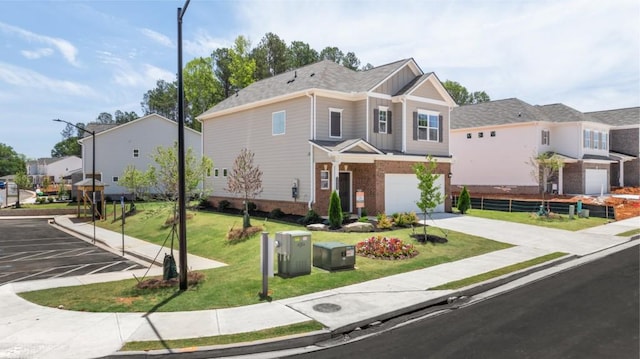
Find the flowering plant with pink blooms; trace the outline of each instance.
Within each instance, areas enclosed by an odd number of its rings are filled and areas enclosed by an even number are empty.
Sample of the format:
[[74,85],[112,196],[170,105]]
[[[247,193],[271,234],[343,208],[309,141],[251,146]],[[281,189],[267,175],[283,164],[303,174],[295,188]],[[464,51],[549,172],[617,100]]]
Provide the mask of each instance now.
[[393,260],[408,259],[414,257],[419,253],[412,244],[406,244],[397,238],[389,238],[381,236],[374,236],[356,244],[356,253],[359,255],[370,258]]

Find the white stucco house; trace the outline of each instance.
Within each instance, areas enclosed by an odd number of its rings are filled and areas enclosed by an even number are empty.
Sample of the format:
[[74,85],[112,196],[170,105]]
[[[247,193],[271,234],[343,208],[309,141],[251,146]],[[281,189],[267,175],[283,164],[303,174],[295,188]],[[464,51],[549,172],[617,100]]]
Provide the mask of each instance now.
[[[610,133],[611,125],[563,104],[538,105],[534,106],[515,98],[462,106],[453,109],[451,117],[451,149],[455,159],[452,168],[452,186],[459,188],[466,186],[472,193],[481,194],[495,193],[538,194],[542,189],[560,194],[594,194],[609,193],[611,185],[610,177],[611,165],[617,161],[610,156]],[[561,157],[565,166],[545,185],[532,172],[531,158],[550,151]]]
[[[152,158],[152,154],[158,146],[173,147],[178,140],[178,123],[157,114],[151,114],[127,123],[119,125],[108,125],[88,124],[86,130],[96,132],[95,138],[96,178],[105,185],[105,197],[118,197],[129,193],[127,189],[119,185],[119,180],[126,168],[131,165],[141,171],[146,171],[148,167],[155,164]],[[83,170],[84,178],[91,178],[93,162],[93,136],[88,135],[78,141],[82,146]],[[185,127],[185,150],[191,148],[198,159],[202,156],[201,133]]]
[[26,174],[34,185],[41,186],[45,178],[49,179],[50,184],[63,182],[63,178],[68,176],[77,171],[81,170],[82,166],[82,159],[77,156],[68,156],[64,157],[43,158],[27,161],[26,166]]

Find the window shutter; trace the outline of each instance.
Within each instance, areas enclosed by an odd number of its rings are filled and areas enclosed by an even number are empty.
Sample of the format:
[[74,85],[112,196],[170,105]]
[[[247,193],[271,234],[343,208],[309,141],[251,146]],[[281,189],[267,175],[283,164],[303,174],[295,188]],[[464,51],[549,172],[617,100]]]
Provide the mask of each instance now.
[[378,109],[374,109],[373,122],[373,131],[374,133],[378,133],[379,131],[379,111]]
[[441,115],[439,115],[438,119],[439,123],[438,121],[439,138],[439,142],[443,142],[443,132],[444,134],[443,127],[443,116]]
[[542,130],[541,133],[541,144],[544,145],[544,130]]
[[391,111],[388,111],[387,114],[387,132],[388,134],[392,134],[392,115]]
[[417,112],[413,112],[413,140],[418,140],[418,114]]

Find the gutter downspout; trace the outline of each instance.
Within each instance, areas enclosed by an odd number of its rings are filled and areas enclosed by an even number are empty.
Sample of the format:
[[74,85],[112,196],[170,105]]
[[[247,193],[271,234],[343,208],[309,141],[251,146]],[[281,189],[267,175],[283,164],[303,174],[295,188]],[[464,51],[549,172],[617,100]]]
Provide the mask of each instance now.
[[407,127],[406,123],[407,119],[406,114],[406,97],[403,96],[401,99],[402,107],[402,121],[401,125],[402,139],[401,149],[402,153],[406,153],[407,149]]
[[[310,193],[309,200],[307,204],[309,210],[312,208],[312,205],[315,201],[315,175],[316,177],[315,167],[314,148],[312,144],[309,144],[309,159]],[[306,93],[310,100],[310,138],[315,140],[315,129],[316,125],[315,116],[315,94],[311,95],[308,93]]]
[[369,95],[367,94],[366,106],[365,123],[366,134],[365,137],[366,142],[369,142],[369,125],[370,99]]

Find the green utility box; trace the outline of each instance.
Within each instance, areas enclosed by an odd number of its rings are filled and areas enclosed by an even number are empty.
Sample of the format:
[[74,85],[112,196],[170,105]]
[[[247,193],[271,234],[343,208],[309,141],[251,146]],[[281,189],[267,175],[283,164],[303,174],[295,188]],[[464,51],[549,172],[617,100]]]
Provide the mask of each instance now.
[[322,243],[315,243],[313,246],[313,266],[331,271],[349,269],[354,269],[355,265],[355,246],[337,242],[326,242]]
[[292,277],[311,273],[311,233],[306,231],[284,231],[282,232],[276,232],[275,244],[277,256],[278,270],[278,275],[282,277]]

